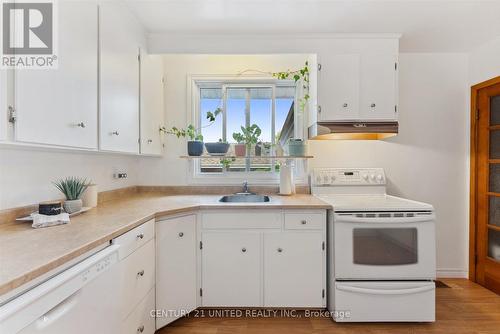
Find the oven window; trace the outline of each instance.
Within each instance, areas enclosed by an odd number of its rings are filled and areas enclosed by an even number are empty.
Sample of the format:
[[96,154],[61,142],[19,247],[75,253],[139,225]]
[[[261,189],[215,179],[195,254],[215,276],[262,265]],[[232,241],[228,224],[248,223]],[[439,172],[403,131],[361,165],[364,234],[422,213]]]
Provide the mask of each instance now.
[[353,228],[353,260],[354,264],[367,265],[398,265],[413,264],[417,263],[418,250],[417,249],[417,228]]

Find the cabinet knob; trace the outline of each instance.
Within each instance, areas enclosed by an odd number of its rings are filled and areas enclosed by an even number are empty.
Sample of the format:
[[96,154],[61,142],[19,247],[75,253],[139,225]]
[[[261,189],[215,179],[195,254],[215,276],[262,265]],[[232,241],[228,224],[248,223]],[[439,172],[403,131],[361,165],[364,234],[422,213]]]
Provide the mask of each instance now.
[[178,236],[181,237],[183,237],[184,233],[183,232],[179,232]]
[[138,333],[142,333],[143,332],[145,328],[144,325],[142,325],[138,327],[137,330]]
[[84,122],[81,122],[77,124],[77,127],[85,128],[86,126]]
[[370,108],[375,108],[376,106],[375,102],[374,104],[373,102],[370,106],[372,107]]
[[144,234],[142,233],[141,233],[137,235],[137,239],[143,239],[144,238]]
[[283,249],[282,248],[278,248],[277,250],[279,253],[283,252]]
[[145,271],[143,270],[142,270],[138,272],[137,275],[139,277],[145,276],[144,275]]
[[302,225],[306,225],[307,223],[307,221],[306,220],[302,220],[301,223]]
[[241,252],[242,251],[244,253],[247,251],[246,248],[242,248]]
[[345,102],[343,105],[343,108],[347,108],[348,106],[347,102],[346,104]]
[[119,132],[118,131],[114,131],[110,133],[112,134],[110,135],[114,135],[119,136]]

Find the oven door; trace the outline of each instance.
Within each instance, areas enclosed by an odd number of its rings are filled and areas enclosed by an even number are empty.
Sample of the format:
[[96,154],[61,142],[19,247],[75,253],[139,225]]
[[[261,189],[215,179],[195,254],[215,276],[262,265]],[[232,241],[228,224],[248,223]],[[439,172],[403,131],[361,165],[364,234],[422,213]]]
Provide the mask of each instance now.
[[435,215],[430,212],[406,212],[389,213],[385,212],[373,213],[334,213],[334,266],[335,278],[339,280],[403,280],[434,279],[436,267],[435,234]]

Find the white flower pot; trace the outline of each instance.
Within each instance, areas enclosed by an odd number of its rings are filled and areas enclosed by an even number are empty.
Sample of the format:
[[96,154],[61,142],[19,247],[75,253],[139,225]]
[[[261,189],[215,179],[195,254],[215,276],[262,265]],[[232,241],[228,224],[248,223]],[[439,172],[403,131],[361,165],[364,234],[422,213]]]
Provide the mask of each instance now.
[[82,207],[83,207],[83,203],[81,199],[76,199],[78,200],[68,200],[63,203],[63,207],[65,212],[69,214],[81,211]]

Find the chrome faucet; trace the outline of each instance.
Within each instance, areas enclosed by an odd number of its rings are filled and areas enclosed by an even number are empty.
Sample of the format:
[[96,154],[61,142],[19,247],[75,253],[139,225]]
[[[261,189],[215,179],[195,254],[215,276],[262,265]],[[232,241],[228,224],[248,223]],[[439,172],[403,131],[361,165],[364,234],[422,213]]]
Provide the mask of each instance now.
[[243,191],[241,192],[245,193],[249,193],[248,189],[249,191],[248,185],[248,181],[245,180],[243,183]]

